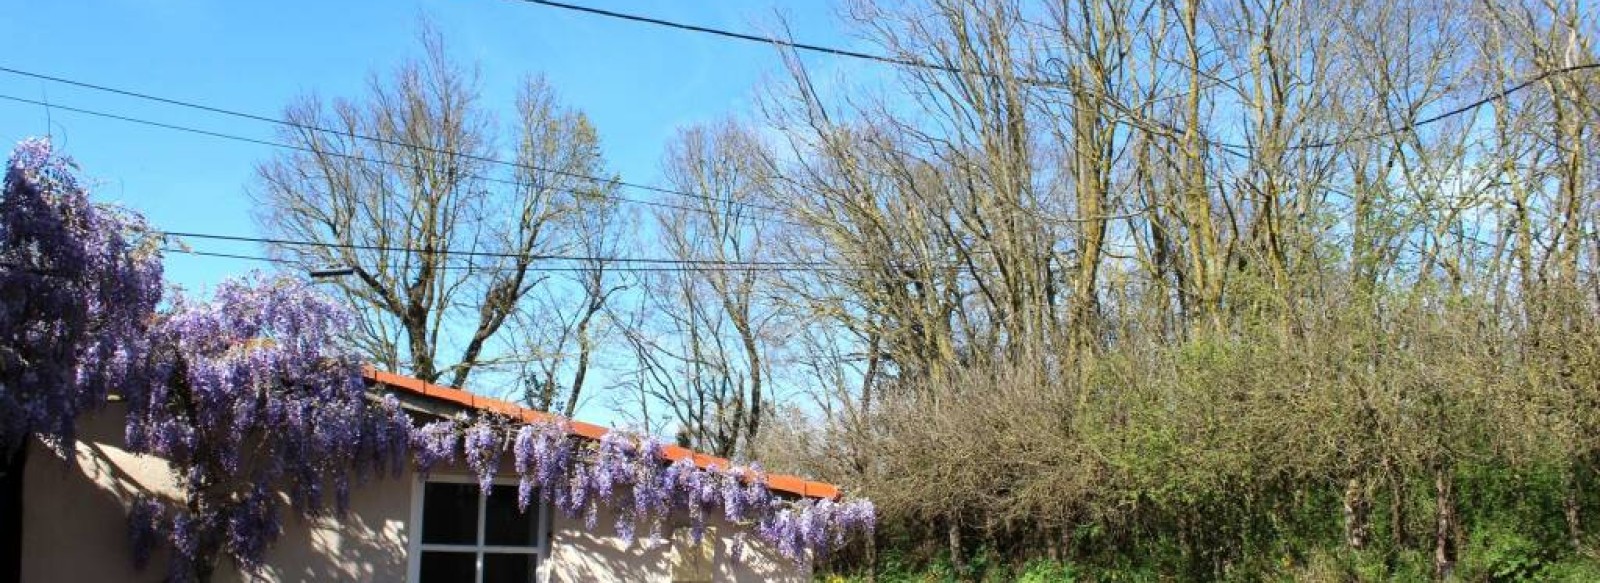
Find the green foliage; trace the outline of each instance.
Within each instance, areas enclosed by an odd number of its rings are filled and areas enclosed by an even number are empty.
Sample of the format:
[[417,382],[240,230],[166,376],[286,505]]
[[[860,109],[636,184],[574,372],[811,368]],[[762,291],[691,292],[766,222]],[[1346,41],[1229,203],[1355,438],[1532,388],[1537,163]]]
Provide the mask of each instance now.
[[1554,549],[1540,542],[1516,525],[1502,522],[1494,522],[1472,533],[1472,540],[1463,556],[1462,573],[1466,579],[1501,582],[1542,581],[1549,580],[1548,570],[1552,564]]
[[[1583,436],[1560,398],[1569,392],[1545,371],[1567,365],[1572,379],[1594,374],[1546,354],[1551,343],[1582,348],[1594,342],[1586,329],[1544,331],[1534,340],[1493,321],[1480,298],[1425,291],[1375,290],[1373,297],[1331,300],[1314,313],[1299,307],[1292,327],[1260,311],[1222,331],[1197,331],[1183,342],[1141,346],[1096,358],[1078,378],[1043,377],[1007,370],[962,378],[941,389],[939,404],[908,399],[905,425],[890,425],[891,445],[938,443],[950,461],[911,448],[886,463],[900,481],[875,485],[892,504],[886,520],[916,516],[903,540],[942,541],[941,517],[960,512],[963,523],[1020,524],[965,532],[967,570],[957,573],[945,557],[905,555],[904,572],[972,580],[1017,577],[1016,568],[1042,556],[1072,556],[1075,575],[1094,581],[1419,580],[1431,579],[1436,522],[1447,515],[1457,577],[1473,581],[1542,580],[1590,563],[1572,550],[1564,511],[1576,498],[1581,516],[1600,513],[1596,502],[1577,494],[1595,491],[1593,457],[1575,456],[1570,440]],[[1347,548],[1347,503],[1365,508],[1365,551]],[[1436,484],[1447,485],[1447,507],[1437,504]],[[928,496],[927,484],[939,484],[937,496]],[[1376,316],[1371,302],[1386,305]],[[1074,422],[1060,430],[1063,415]]]
[[[940,558],[920,568],[911,568],[897,562],[887,562],[877,576],[876,580],[881,583],[941,583],[963,581],[1034,583],[1071,583],[1088,580],[1109,581],[1144,580],[1140,579],[1109,578],[1087,579],[1081,576],[1079,568],[1069,563],[1040,559],[1033,560],[1020,565],[990,564],[991,558],[978,558],[968,565],[968,577],[959,577],[947,559]],[[859,583],[868,580],[864,575],[831,575],[820,579],[828,583]]]
[[1025,565],[1015,580],[1019,583],[1067,583],[1079,580],[1077,570],[1069,563],[1044,560],[1034,560]]
[[1600,581],[1600,563],[1590,558],[1576,559],[1553,563],[1546,566],[1543,571],[1544,581],[1578,583]]

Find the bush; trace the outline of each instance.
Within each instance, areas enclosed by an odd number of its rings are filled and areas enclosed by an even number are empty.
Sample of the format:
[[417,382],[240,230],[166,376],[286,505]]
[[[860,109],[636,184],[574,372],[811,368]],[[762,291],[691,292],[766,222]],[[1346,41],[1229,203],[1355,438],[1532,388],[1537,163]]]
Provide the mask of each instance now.
[[1551,566],[1553,551],[1512,525],[1495,521],[1473,532],[1468,547],[1464,550],[1460,567],[1462,577],[1466,580],[1500,582],[1545,581],[1550,580],[1548,570]]
[[1077,572],[1070,563],[1044,560],[1036,560],[1026,564],[1015,579],[1019,583],[1060,583],[1073,582],[1078,580]]

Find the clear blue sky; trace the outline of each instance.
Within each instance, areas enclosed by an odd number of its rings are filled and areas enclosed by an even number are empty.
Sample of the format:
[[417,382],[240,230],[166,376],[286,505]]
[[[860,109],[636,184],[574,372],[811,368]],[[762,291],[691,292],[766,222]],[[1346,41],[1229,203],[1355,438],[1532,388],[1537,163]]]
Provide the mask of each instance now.
[[[656,184],[662,146],[680,126],[751,111],[754,89],[765,77],[781,75],[781,62],[773,48],[740,41],[569,12],[510,0],[466,0],[221,2],[197,0],[0,0],[0,14],[7,15],[1,66],[275,117],[294,97],[311,91],[327,97],[360,96],[367,76],[418,53],[416,33],[424,15],[437,25],[456,58],[481,63],[486,102],[497,107],[511,104],[514,83],[527,73],[545,73],[567,103],[584,109],[599,128],[611,166],[628,180]],[[252,180],[254,163],[274,154],[274,148],[181,133],[0,100],[0,141],[8,146],[25,137],[50,133],[60,149],[79,160],[99,199],[114,201],[144,213],[158,229],[257,235],[244,189]],[[771,30],[781,10],[798,41],[860,47],[842,32],[830,1],[733,0],[571,0],[585,5],[761,34]],[[274,126],[0,73],[0,94],[270,140]],[[224,259],[169,256],[168,278],[193,291],[257,265]],[[823,71],[858,66],[829,56],[807,58]],[[204,243],[203,249],[260,255],[256,246]],[[633,191],[629,196],[662,196]]]
[[[405,58],[419,55],[418,30],[426,18],[443,34],[452,57],[481,66],[484,102],[507,119],[518,80],[531,73],[544,73],[567,104],[584,109],[599,130],[611,168],[633,183],[661,184],[659,166],[664,145],[681,126],[755,112],[754,98],[764,79],[784,78],[781,58],[771,46],[554,9],[513,0],[447,0],[223,2],[211,0],[0,0],[5,39],[0,66],[276,118],[295,97],[313,92],[325,98],[362,96],[370,73],[389,71]],[[0,142],[7,147],[26,137],[50,134],[60,150],[78,160],[98,200],[115,202],[143,213],[156,228],[168,231],[259,235],[245,190],[253,181],[255,164],[280,152],[269,146],[224,140],[0,100]],[[783,14],[797,41],[862,48],[843,31],[832,0],[567,0],[583,5],[759,34],[771,33]],[[274,125],[0,73],[0,94],[267,140],[275,140]],[[225,278],[270,266],[256,262],[167,254],[168,281],[200,293]],[[806,63],[823,79],[882,72],[878,65],[810,55]],[[258,245],[194,240],[196,250],[263,256]],[[580,417],[611,419],[602,402],[585,401]],[[627,197],[660,199],[669,195],[629,190]]]

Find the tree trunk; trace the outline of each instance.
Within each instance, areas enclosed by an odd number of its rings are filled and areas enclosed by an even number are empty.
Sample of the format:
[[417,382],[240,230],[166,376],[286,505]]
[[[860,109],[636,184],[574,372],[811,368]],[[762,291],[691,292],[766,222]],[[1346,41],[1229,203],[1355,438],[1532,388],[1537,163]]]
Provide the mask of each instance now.
[[1581,550],[1583,535],[1581,521],[1581,497],[1580,486],[1574,470],[1570,469],[1564,472],[1564,488],[1563,511],[1569,538],[1569,543],[1574,550]]
[[1453,481],[1448,468],[1435,466],[1436,522],[1434,536],[1434,563],[1436,580],[1444,581],[1452,577],[1456,561],[1455,528],[1456,517],[1454,504]]
[[30,441],[24,440],[14,450],[5,456],[5,463],[0,472],[0,581],[21,581],[22,553],[22,513],[24,505],[23,488],[26,464]]
[[1343,510],[1345,521],[1345,536],[1347,545],[1353,550],[1360,550],[1365,549],[1370,538],[1370,516],[1372,504],[1371,497],[1368,489],[1360,478],[1351,478],[1348,482],[1343,503]]
[[866,537],[865,544],[865,561],[867,566],[866,579],[866,583],[876,583],[877,551],[877,547],[876,534],[874,533]]
[[1394,467],[1392,461],[1385,456],[1383,465],[1388,478],[1390,489],[1390,511],[1392,543],[1395,551],[1406,548],[1409,542],[1407,530],[1405,479]]
[[960,526],[957,518],[951,517],[947,522],[947,536],[951,567],[958,580],[966,581],[966,568],[962,558]]

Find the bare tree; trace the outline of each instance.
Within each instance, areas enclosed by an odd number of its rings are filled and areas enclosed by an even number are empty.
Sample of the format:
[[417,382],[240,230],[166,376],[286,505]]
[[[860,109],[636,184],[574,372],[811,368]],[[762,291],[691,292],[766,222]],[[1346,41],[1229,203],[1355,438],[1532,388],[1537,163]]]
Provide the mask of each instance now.
[[295,126],[282,137],[301,150],[260,164],[256,197],[264,230],[280,239],[313,241],[315,245],[279,244],[273,252],[307,268],[332,264],[351,267],[356,275],[335,284],[362,315],[356,339],[372,359],[385,366],[405,369],[422,380],[465,386],[472,372],[495,365],[489,342],[500,334],[529,293],[544,281],[537,268],[546,257],[573,248],[574,216],[603,202],[614,185],[589,178],[604,172],[596,131],[582,113],[559,105],[553,89],[539,77],[523,83],[504,158],[496,144],[501,134],[480,102],[477,73],[450,60],[437,33],[423,35],[425,55],[386,76],[373,75],[364,99],[326,102],[311,96],[288,108],[285,118]]
[[520,376],[524,402],[532,408],[574,416],[585,394],[591,371],[603,355],[604,341],[612,337],[607,309],[617,295],[630,287],[612,267],[621,254],[623,216],[614,201],[594,201],[583,213],[573,213],[575,243],[571,248],[583,257],[555,283],[532,295],[512,317],[517,329],[508,339],[512,345],[507,352],[519,356]]
[[656,213],[658,233],[668,258],[695,263],[696,268],[646,276],[647,299],[625,333],[637,355],[635,381],[640,389],[669,413],[678,426],[681,440],[724,456],[742,453],[757,436],[768,413],[769,327],[778,314],[770,297],[770,278],[778,274],[758,264],[771,256],[764,246],[771,226],[759,213],[766,207],[761,193],[767,176],[762,144],[747,130],[730,121],[718,125],[685,129],[669,147],[665,163],[667,176],[676,189],[696,193],[691,206]]

